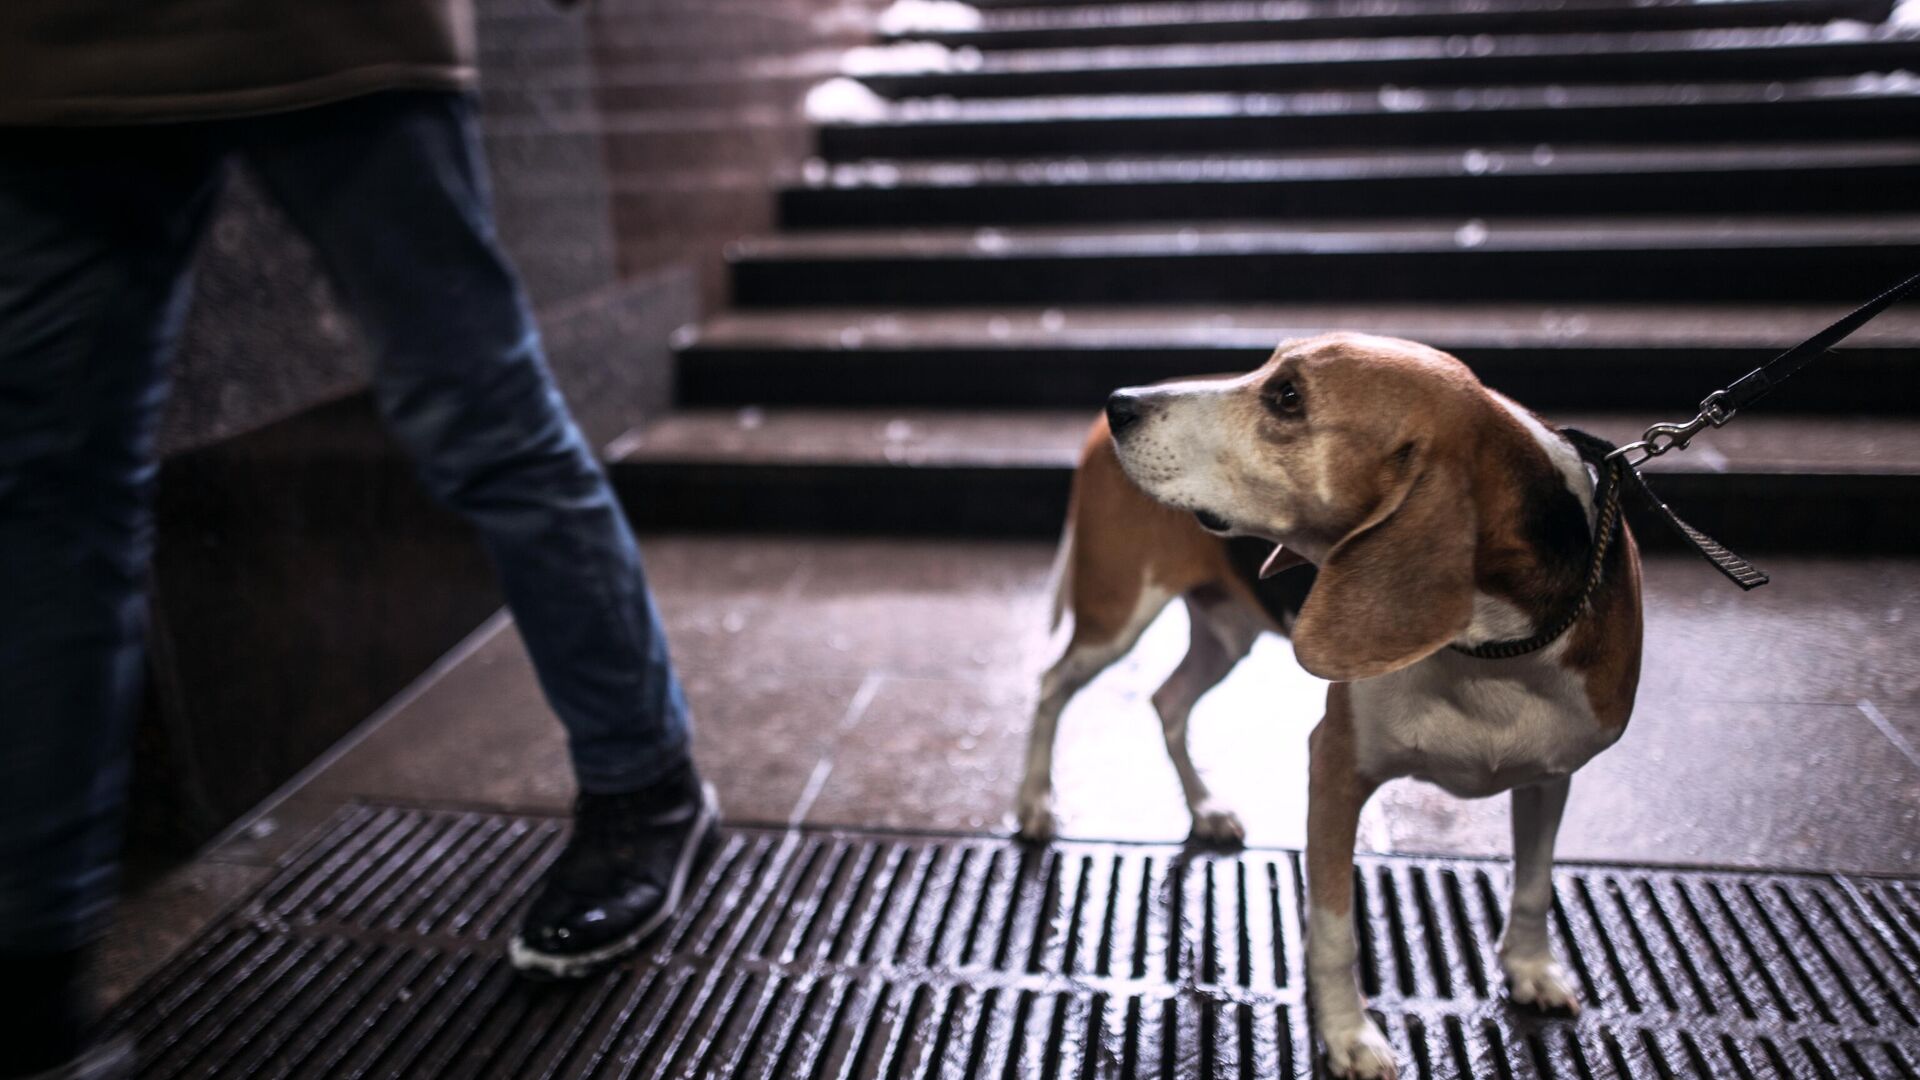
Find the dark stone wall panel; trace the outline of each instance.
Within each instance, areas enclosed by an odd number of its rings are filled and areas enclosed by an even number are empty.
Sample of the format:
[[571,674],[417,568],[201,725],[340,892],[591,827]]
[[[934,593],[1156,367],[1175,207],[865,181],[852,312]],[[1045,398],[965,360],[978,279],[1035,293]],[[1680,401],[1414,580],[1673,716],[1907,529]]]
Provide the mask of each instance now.
[[464,523],[431,502],[378,425],[369,397],[356,393],[339,402],[173,458],[163,468],[159,499],[151,669],[153,705],[136,772],[135,849],[189,849],[275,789],[406,684],[500,605],[490,569]]

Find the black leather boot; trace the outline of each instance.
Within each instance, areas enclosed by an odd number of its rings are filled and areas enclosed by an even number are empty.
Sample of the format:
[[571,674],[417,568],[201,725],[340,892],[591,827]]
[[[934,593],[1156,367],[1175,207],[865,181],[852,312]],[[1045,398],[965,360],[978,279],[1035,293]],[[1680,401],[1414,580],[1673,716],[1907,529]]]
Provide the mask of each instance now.
[[632,953],[678,909],[699,851],[713,834],[719,811],[714,794],[690,764],[644,791],[614,795],[582,794],[576,802],[573,836],[541,884],[519,933],[509,945],[510,963],[526,976],[574,979]]

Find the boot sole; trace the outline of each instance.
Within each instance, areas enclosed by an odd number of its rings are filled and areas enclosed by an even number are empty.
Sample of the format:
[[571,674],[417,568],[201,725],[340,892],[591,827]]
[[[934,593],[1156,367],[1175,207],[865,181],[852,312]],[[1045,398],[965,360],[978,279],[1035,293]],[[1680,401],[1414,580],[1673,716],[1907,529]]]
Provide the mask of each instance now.
[[511,966],[524,976],[542,980],[567,980],[581,978],[634,953],[679,910],[693,866],[712,838],[719,814],[717,796],[711,784],[703,784],[703,809],[680,854],[663,903],[656,913],[623,939],[590,951],[568,954],[544,952],[530,946],[517,934],[509,944],[508,957]]

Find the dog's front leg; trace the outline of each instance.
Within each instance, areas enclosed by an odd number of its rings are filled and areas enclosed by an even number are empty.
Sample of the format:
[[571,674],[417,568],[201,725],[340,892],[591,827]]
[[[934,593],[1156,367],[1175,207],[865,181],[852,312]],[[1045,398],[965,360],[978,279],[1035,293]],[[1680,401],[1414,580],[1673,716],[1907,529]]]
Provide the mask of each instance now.
[[1552,871],[1556,838],[1570,787],[1570,778],[1563,778],[1512,790],[1511,799],[1514,863],[1509,915],[1500,946],[1500,958],[1513,1001],[1543,1009],[1578,1012],[1581,1000],[1567,971],[1554,957],[1548,934],[1548,917],[1553,895]]
[[1351,716],[1343,683],[1330,688],[1328,715],[1311,736],[1308,830],[1309,900],[1307,958],[1318,1032],[1326,1046],[1334,1075],[1367,1080],[1391,1080],[1397,1075],[1393,1049],[1366,1013],[1355,966],[1357,953],[1353,915],[1354,851],[1359,815],[1377,784],[1359,774],[1356,761]]

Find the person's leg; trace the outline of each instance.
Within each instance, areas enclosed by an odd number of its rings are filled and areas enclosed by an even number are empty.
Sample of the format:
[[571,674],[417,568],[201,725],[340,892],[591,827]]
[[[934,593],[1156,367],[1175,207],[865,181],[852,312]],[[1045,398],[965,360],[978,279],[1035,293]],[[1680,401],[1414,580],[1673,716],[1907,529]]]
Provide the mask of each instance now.
[[0,132],[0,704],[0,978],[11,1006],[0,1012],[0,1075],[31,1074],[77,1053],[78,971],[84,948],[99,931],[113,895],[129,766],[131,729],[140,698],[155,426],[163,391],[163,362],[185,312],[189,260],[218,176],[215,157],[192,129],[175,129],[168,134],[121,132]]
[[688,714],[628,524],[594,452],[573,422],[549,373],[526,298],[496,239],[471,104],[458,94],[393,93],[253,123],[242,148],[267,188],[309,238],[375,350],[374,391],[383,414],[434,495],[473,522],[490,553],[546,694],[567,729],[580,788],[591,793],[631,792],[680,767],[688,757]]
[[454,94],[393,93],[252,123],[241,148],[269,190],[309,238],[376,350],[374,388],[379,405],[435,495],[475,523],[492,558],[548,699],[566,727],[580,789],[574,839],[542,887],[512,954],[517,966],[548,974],[573,975],[630,951],[677,907],[695,851],[712,827],[716,810],[691,765],[687,709],[628,523],[596,455],[573,422],[548,371],[528,303],[496,238],[471,100]]

